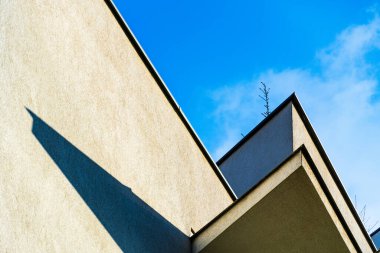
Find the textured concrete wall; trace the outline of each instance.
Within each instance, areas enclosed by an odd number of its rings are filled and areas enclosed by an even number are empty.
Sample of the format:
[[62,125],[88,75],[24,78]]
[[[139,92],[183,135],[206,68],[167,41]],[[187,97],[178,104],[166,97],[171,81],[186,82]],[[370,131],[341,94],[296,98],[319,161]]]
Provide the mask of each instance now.
[[229,183],[237,195],[239,197],[256,184],[292,153],[293,149],[292,136],[292,114],[291,105],[290,104],[248,140],[237,150],[220,165],[221,170]]
[[196,231],[232,202],[205,158],[128,40],[105,3],[100,0],[29,1],[15,0],[2,0],[0,4],[0,242],[0,252],[114,252],[122,250],[130,252],[146,252],[154,247],[157,252],[171,252],[188,247],[186,235],[190,234],[190,226]]

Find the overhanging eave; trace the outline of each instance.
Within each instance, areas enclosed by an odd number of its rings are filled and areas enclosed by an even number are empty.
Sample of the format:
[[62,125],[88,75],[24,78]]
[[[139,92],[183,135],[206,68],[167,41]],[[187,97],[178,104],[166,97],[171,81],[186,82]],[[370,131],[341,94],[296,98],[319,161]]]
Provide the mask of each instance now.
[[193,252],[209,253],[214,252],[361,252],[360,248],[356,245],[355,237],[360,236],[351,233],[342,221],[343,217],[339,214],[329,192],[321,178],[304,145],[296,151],[270,174],[246,194],[199,232],[193,236]]

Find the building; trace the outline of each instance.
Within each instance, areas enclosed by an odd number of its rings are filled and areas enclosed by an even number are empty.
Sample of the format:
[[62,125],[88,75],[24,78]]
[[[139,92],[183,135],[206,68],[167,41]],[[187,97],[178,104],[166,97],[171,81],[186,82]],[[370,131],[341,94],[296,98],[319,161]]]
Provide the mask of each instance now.
[[364,228],[302,109],[295,95],[291,96],[216,164],[211,158],[165,85],[111,1],[25,1],[0,1],[0,78],[1,82],[0,111],[2,122],[0,126],[0,251],[9,252],[261,252],[376,252],[375,246]]
[[200,233],[195,235],[194,246],[204,252],[377,252],[346,192],[304,112],[296,96],[293,94],[228,152],[217,163],[239,199],[210,223],[202,229]]
[[378,250],[380,249],[380,226],[379,228],[372,233],[371,232],[371,237]]

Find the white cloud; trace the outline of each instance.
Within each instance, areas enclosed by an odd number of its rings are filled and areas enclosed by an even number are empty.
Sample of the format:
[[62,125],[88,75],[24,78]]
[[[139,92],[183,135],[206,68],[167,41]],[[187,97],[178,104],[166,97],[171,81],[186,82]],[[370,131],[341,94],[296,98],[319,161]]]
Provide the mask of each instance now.
[[262,119],[263,103],[258,99],[258,88],[261,80],[271,87],[271,101],[278,104],[295,90],[317,132],[351,197],[357,196],[360,207],[367,203],[367,214],[371,219],[368,224],[380,219],[380,103],[373,98],[380,88],[377,73],[377,66],[366,59],[369,53],[380,51],[380,18],[376,15],[366,24],[349,27],[340,33],[332,44],[316,53],[316,58],[319,64],[317,69],[296,68],[278,71],[268,70],[259,74],[249,82],[226,86],[216,91],[212,96],[215,103],[214,118],[223,133],[221,138],[219,147],[213,152],[215,158],[219,158],[241,138],[241,133],[249,130]]

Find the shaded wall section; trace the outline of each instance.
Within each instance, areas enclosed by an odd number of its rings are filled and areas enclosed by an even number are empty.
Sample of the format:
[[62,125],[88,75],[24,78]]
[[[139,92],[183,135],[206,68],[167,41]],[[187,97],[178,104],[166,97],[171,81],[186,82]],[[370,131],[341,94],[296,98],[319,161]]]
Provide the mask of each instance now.
[[219,166],[227,180],[239,198],[242,195],[266,176],[278,165],[293,152],[292,116],[292,108],[290,103],[285,108],[266,124],[261,128],[241,146],[229,156],[220,163]]
[[112,237],[121,249],[125,252],[171,252],[176,253],[181,252],[185,253],[190,251],[190,239],[139,198],[127,187],[122,184],[116,179],[88,157],[31,111],[27,109],[33,119],[32,132],[42,146],[64,175]]

